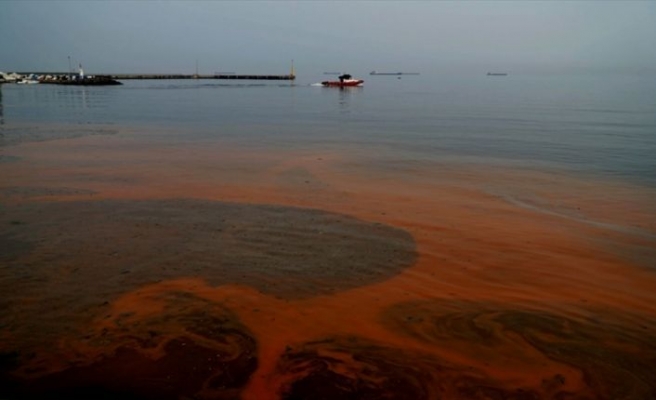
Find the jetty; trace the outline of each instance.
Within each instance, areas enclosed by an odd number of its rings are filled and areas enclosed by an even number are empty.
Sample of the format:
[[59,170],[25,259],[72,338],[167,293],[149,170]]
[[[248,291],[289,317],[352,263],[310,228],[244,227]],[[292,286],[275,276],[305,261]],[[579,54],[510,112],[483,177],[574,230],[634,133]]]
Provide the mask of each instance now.
[[38,80],[38,83],[47,84],[69,85],[74,86],[100,86],[121,85],[121,82],[115,80],[108,76],[88,76],[82,77],[74,76],[71,78],[66,76],[62,77],[44,78]]
[[171,80],[178,79],[182,80],[187,79],[211,79],[234,80],[295,80],[295,74],[281,75],[264,75],[236,74],[230,73],[228,74],[212,74],[208,75],[190,74],[122,74],[110,75],[111,78],[117,80]]
[[[222,73],[218,74],[201,75],[197,74],[105,74],[96,76],[114,80],[146,80],[153,79],[157,80],[190,79],[214,79],[237,80],[296,80],[295,74],[281,75],[268,75],[246,74]],[[15,74],[18,78],[32,75],[51,80],[63,80],[70,79],[79,75],[66,72],[22,72]]]
[[[296,79],[294,65],[294,60],[291,61],[291,69],[289,74],[239,74],[232,72],[215,72],[212,74],[199,74],[198,69],[198,61],[196,61],[196,68],[195,73],[191,74],[167,73],[107,73],[100,75],[85,75],[80,62],[79,67],[79,73],[73,73],[71,68],[69,55],[69,70],[66,72],[22,72],[10,76],[16,76],[15,80],[29,76],[33,76],[42,83],[75,84],[97,84],[101,85],[112,84],[120,84],[119,80],[171,80],[204,79],[239,80],[285,80],[292,81]],[[8,81],[9,75],[2,73],[1,77]]]
[[114,84],[120,84],[119,80],[171,80],[204,79],[239,80],[287,80],[292,81],[296,79],[293,60],[292,59],[290,73],[281,75],[273,74],[238,74],[231,72],[217,72],[210,74],[201,75],[198,71],[198,61],[196,61],[196,70],[194,74],[179,74],[171,73],[167,74],[163,73],[155,74],[141,73],[107,74],[91,76],[84,74],[81,62],[79,65],[79,73],[74,75],[71,71],[69,56],[69,71],[64,73],[60,72],[22,72],[21,75],[26,76],[36,76],[38,80],[42,83],[75,84],[97,84],[101,85]]

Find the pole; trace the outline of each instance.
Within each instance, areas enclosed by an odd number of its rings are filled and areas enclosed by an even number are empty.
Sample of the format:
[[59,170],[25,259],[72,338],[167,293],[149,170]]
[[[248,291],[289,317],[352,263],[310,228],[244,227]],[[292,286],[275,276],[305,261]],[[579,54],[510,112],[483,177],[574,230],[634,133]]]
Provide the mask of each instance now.
[[70,54],[68,57],[68,65],[69,67],[68,72],[68,76],[70,80],[71,78],[72,72],[71,61]]

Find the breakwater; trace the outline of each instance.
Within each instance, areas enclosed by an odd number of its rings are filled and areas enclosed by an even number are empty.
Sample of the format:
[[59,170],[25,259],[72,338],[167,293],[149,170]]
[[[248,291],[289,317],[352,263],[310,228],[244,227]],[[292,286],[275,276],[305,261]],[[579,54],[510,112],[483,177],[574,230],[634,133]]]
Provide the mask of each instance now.
[[[103,74],[95,76],[102,76],[109,79],[120,80],[148,80],[153,79],[157,80],[190,79],[211,79],[234,80],[295,80],[295,74],[278,75],[274,74],[241,74],[228,73],[224,74],[209,74],[205,75],[195,74]],[[23,77],[35,75],[37,77],[51,80],[56,78],[76,76],[78,74],[58,72],[19,72],[18,74]]]
[[112,79],[121,80],[126,80],[133,79],[137,80],[156,79],[162,80],[167,79],[212,79],[235,80],[295,80],[296,76],[292,74],[286,75],[258,75],[236,74],[213,74],[209,75],[185,74],[119,74],[117,75],[110,75]]

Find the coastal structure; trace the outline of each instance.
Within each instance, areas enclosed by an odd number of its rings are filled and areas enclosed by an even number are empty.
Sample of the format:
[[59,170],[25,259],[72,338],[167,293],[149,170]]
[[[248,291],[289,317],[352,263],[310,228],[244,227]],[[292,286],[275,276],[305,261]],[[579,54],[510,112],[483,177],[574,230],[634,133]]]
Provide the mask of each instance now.
[[207,79],[236,80],[287,80],[291,81],[295,80],[294,60],[291,60],[290,74],[238,74],[233,72],[223,73],[217,73],[206,75],[200,75],[198,69],[198,61],[196,61],[196,68],[194,74],[126,74],[86,75],[80,62],[79,67],[78,74],[72,74],[70,67],[70,56],[69,59],[69,72],[23,72],[8,74],[0,72],[0,83],[8,82],[31,83],[40,83],[70,85],[121,85],[120,80],[164,80]]
[[146,80],[153,79],[157,80],[170,79],[212,79],[235,80],[295,80],[295,75],[257,75],[243,74],[225,73],[223,74],[200,75],[192,74],[122,74],[110,75],[111,79],[124,80]]
[[74,85],[79,86],[97,86],[120,85],[122,83],[106,75],[97,75],[93,76],[85,74],[81,64],[79,64],[79,71],[77,75],[49,75],[38,77],[38,82],[46,84]]
[[[38,73],[26,72],[0,75],[0,82],[16,82],[31,76],[36,76],[40,83],[61,84],[120,84],[119,80],[143,80],[206,79],[241,80],[295,80],[295,74],[285,75],[258,75],[227,73],[206,75],[186,74],[125,74],[103,75],[85,75],[82,69],[79,74],[71,75],[70,73],[58,72],[42,72]],[[107,83],[111,81],[116,83]]]
[[13,73],[5,73],[0,71],[0,82],[16,82],[19,80],[24,78],[21,74]]
[[291,60],[290,74],[239,74],[232,72],[217,73],[205,75],[199,74],[198,69],[198,62],[196,62],[196,69],[194,74],[150,74],[146,73],[130,74],[110,74],[90,76],[85,73],[80,63],[78,74],[73,74],[70,70],[67,72],[47,72],[39,71],[21,72],[10,74],[5,74],[0,72],[0,76],[7,82],[14,82],[29,76],[36,76],[41,83],[61,83],[74,84],[70,82],[94,84],[120,84],[120,82],[112,83],[106,83],[111,81],[126,80],[147,80],[152,79],[156,80],[179,79],[212,79],[235,80],[295,80],[294,60]]

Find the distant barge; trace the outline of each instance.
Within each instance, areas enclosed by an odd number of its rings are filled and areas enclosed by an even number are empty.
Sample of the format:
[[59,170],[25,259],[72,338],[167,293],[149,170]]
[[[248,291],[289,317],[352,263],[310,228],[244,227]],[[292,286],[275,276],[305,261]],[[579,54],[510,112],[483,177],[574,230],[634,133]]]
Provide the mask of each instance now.
[[407,75],[419,75],[419,73],[415,72],[378,72],[374,70],[370,72],[370,75],[390,75],[394,76]]

